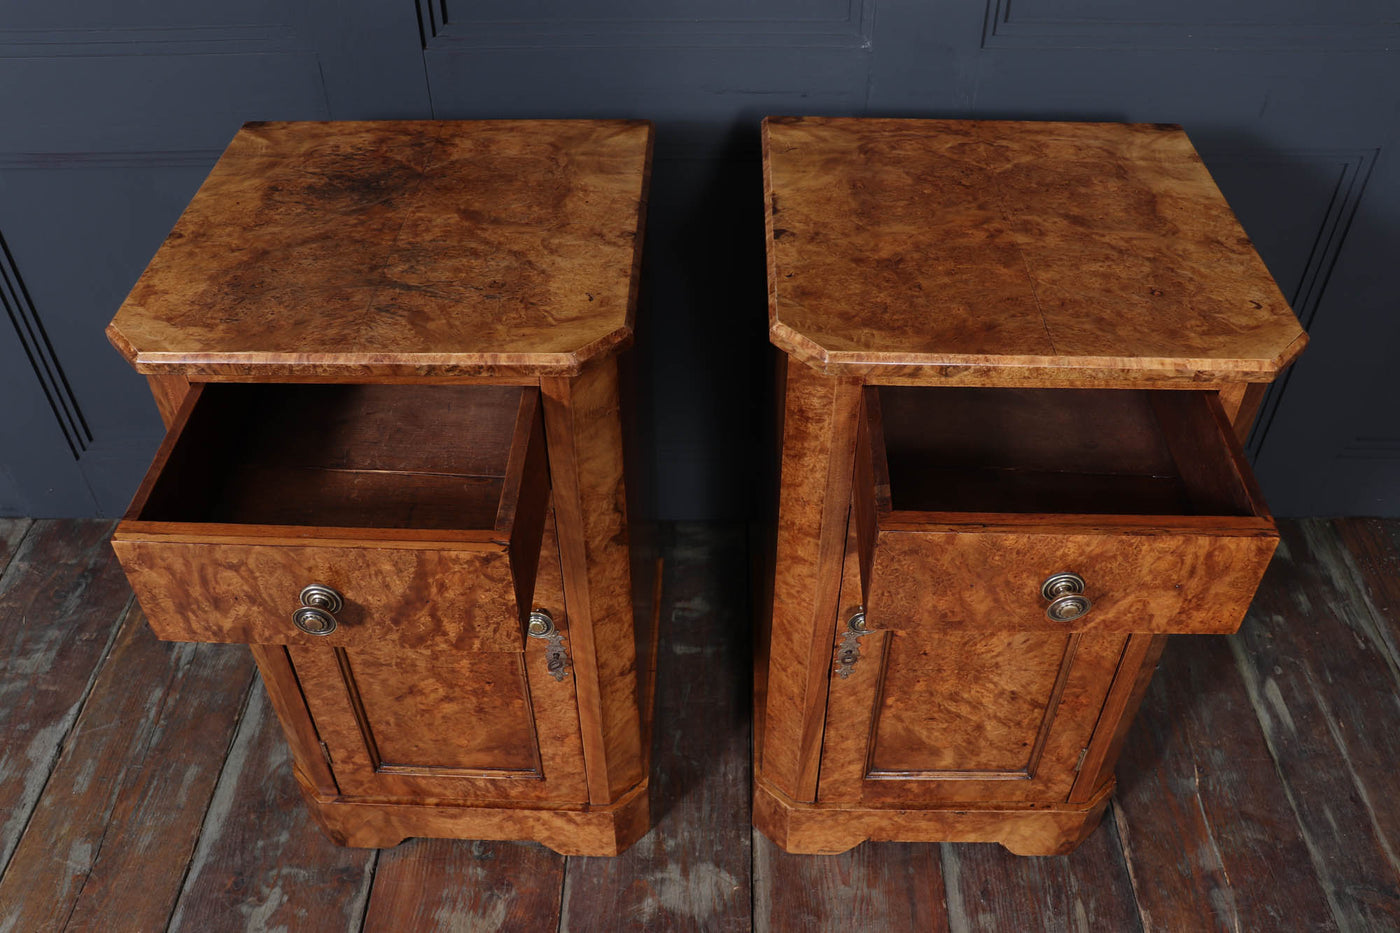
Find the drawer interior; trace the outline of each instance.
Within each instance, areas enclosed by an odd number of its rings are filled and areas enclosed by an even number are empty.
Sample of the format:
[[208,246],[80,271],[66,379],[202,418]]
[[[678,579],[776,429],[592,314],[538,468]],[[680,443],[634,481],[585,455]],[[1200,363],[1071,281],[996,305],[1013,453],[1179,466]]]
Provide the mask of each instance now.
[[127,518],[146,521],[410,529],[494,529],[506,495],[523,395],[534,390],[517,386],[210,384],[205,386],[146,497]]
[[883,387],[867,389],[866,401],[871,432],[883,434],[883,448],[875,442],[876,471],[888,478],[886,509],[904,512],[951,512],[1250,516],[1259,513],[1240,463],[1212,393],[1200,391]]

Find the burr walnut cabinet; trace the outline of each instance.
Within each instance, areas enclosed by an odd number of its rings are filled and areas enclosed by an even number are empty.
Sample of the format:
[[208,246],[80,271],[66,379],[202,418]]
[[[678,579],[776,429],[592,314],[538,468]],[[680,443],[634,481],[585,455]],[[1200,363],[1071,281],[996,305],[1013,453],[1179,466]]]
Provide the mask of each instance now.
[[834,854],[866,840],[994,841],[1021,855],[1069,852],[1096,826],[1114,786],[1114,763],[1168,633],[1228,633],[1238,628],[1276,544],[1276,532],[1240,447],[1267,386],[1306,344],[1299,325],[1180,127],[1154,125],[773,118],[764,123],[771,339],[780,352],[780,491],[756,667],[755,825],[790,852]]
[[649,604],[655,567],[628,521],[618,355],[631,337],[652,134],[649,123],[621,121],[250,123],[238,133],[109,326],[109,339],[149,381],[169,432],[113,542],[152,629],[166,639],[249,644],[293,755],[295,775],[320,825],[342,844],[385,847],[412,835],[535,840],[566,854],[616,854],[648,827],[647,754],[656,619]]

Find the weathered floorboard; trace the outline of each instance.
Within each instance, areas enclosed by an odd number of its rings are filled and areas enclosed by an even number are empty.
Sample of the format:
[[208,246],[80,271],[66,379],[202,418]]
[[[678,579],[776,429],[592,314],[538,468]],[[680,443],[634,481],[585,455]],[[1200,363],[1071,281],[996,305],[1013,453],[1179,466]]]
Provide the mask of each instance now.
[[948,890],[949,924],[952,931],[1013,930],[1072,931],[1076,933],[1105,930],[1123,933],[1141,929],[1140,916],[1111,813],[1079,848],[1066,857],[1032,858],[1014,856],[998,845],[942,845],[942,865]]
[[37,522],[15,551],[5,575],[6,585],[0,596],[0,871],[8,864],[93,681],[98,664],[107,651],[131,594],[108,543],[110,523],[61,520]]
[[561,931],[742,931],[750,929],[750,740],[747,609],[742,585],[747,566],[744,529],[678,525],[664,565],[662,633],[667,637],[658,654],[658,685],[651,773],[653,826],[649,834],[618,858],[570,858],[567,867]]
[[312,820],[292,777],[290,756],[280,727],[260,684],[254,688],[212,800],[169,929],[195,932],[292,930],[307,933],[354,930],[364,913],[377,852],[336,846],[328,840]]
[[365,933],[396,933],[413,930],[437,930],[502,931],[552,928],[551,918],[559,916],[565,858],[537,844],[428,839],[414,839],[380,853],[363,929]]
[[1377,726],[1400,709],[1400,689],[1381,632],[1342,548],[1326,523],[1311,521],[1284,526],[1279,550],[1245,624],[1230,641],[1257,716],[1277,765],[1333,912],[1343,929],[1400,929],[1400,877],[1394,854],[1400,847],[1400,732]]
[[1120,783],[1114,801],[1115,817],[1145,930],[1332,930],[1336,925],[1228,644],[1221,637],[1180,635],[1169,642],[1138,719],[1127,740],[1117,771]]
[[882,842],[866,842],[847,852],[833,856],[787,855],[755,828],[753,832],[754,858],[754,929],[760,933],[784,933],[797,930],[817,933],[876,930],[886,933],[920,933],[949,930],[948,914],[938,845]]
[[3,575],[20,543],[33,525],[32,520],[20,518],[0,518],[0,590],[3,590],[5,583]]
[[1400,673],[1400,520],[1349,518],[1332,521],[1331,525],[1337,537],[1346,548],[1348,558],[1364,589],[1364,595],[1381,627],[1380,635],[1386,647],[1392,668]]
[[157,641],[138,608],[133,606],[101,671],[0,884],[0,931],[50,930],[143,931],[163,929],[178,895],[183,871],[151,871],[152,866],[183,866],[188,863],[254,672],[246,651],[233,646],[178,644]]
[[335,847],[315,827],[295,787],[282,734],[240,648],[156,643],[134,607],[106,545],[108,522],[0,522],[0,810],[8,869],[0,878],[0,930],[161,930],[173,908],[175,930],[645,929],[879,930],[1390,929],[1397,927],[1395,859],[1400,793],[1392,776],[1399,734],[1400,521],[1283,522],[1284,544],[1240,636],[1173,639],[1123,755],[1115,812],[1078,851],[1064,859],[1021,859],[992,846],[869,843],[836,857],[789,856],[749,829],[743,540],[705,527],[682,527],[665,549],[667,566],[653,774],[656,826],[621,859],[569,859],[529,844],[417,840],[381,853]]

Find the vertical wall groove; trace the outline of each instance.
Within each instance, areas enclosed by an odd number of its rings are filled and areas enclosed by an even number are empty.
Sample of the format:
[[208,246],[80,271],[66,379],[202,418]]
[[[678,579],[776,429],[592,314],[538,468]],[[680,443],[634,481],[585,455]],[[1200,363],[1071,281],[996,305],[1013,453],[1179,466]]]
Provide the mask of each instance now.
[[79,457],[91,444],[93,437],[23,281],[4,238],[0,235],[0,301],[12,326],[75,459]]

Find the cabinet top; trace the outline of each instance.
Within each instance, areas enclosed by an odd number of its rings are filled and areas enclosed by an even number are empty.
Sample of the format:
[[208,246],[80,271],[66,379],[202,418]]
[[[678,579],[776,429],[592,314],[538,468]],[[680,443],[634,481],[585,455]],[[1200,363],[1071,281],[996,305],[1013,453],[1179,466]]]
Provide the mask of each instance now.
[[572,121],[434,121],[249,123],[238,132],[107,328],[110,340],[141,373],[269,380],[292,376],[354,379],[572,374],[591,358],[618,348],[631,338],[653,129],[646,121]]
[[768,118],[763,129],[770,292],[771,342],[822,372],[874,380],[967,384],[1111,384],[1268,381],[1301,352],[1307,337],[1183,131],[1177,126],[1151,125],[883,119]]

